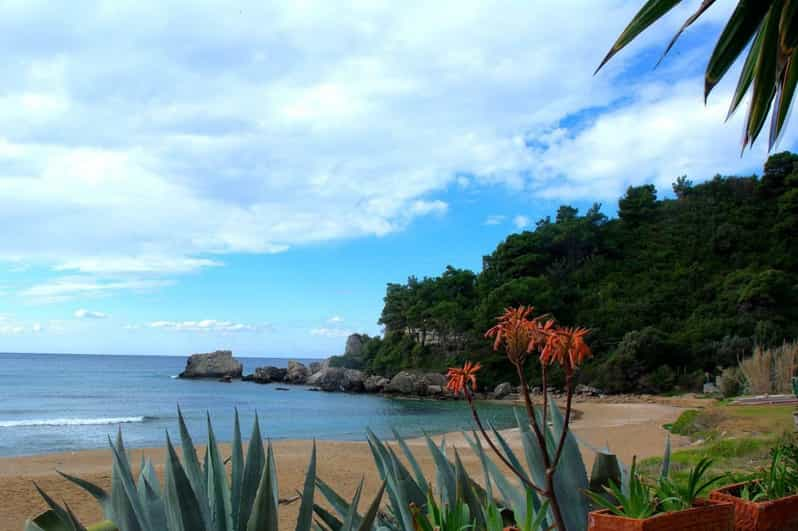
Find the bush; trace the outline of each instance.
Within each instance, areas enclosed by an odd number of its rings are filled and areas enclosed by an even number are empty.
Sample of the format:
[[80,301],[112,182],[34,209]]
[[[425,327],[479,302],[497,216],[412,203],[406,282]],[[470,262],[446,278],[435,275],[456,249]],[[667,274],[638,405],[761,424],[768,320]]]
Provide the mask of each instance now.
[[676,379],[676,374],[670,366],[662,365],[654,371],[643,376],[640,382],[643,390],[647,392],[658,393],[662,393],[670,391],[673,389]]
[[699,392],[703,391],[703,385],[706,380],[706,375],[702,370],[690,371],[685,371],[680,373],[677,378],[677,385],[681,390],[689,392]]
[[722,371],[720,382],[720,390],[723,397],[726,398],[737,396],[743,392],[743,383],[744,379],[739,367],[728,367]]
[[620,350],[613,353],[603,365],[596,382],[599,387],[608,393],[617,393],[632,392],[638,389],[641,377],[644,373],[644,366],[642,362],[635,358],[634,354],[627,351]]

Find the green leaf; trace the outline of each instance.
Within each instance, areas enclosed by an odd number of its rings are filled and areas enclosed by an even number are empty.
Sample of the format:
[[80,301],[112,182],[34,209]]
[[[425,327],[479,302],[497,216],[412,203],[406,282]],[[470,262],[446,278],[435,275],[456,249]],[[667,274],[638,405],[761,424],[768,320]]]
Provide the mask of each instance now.
[[316,504],[314,504],[314,511],[324,524],[328,526],[330,530],[335,531],[341,530],[342,526],[342,522],[327,510]]
[[413,470],[419,488],[424,492],[428,491],[429,487],[423,472],[417,461],[404,440],[396,429],[392,427],[391,428],[396,440]]
[[670,434],[666,432],[666,438],[662,464],[660,474],[660,479],[664,479],[668,477],[670,472],[671,450],[671,445]]
[[313,523],[313,503],[316,480],[316,444],[314,439],[309,466],[306,474],[300,507],[297,520],[296,531],[310,531]]
[[596,70],[597,73],[611,58],[628,44],[643,31],[667,13],[682,0],[648,0],[633,18],[618,38],[600,64]]
[[349,509],[346,514],[342,524],[342,531],[353,531],[355,528],[355,522],[359,521],[359,516],[357,512],[363,486],[363,480],[362,478],[357,488],[352,501],[349,505]]
[[153,530],[167,530],[167,520],[165,510],[164,501],[161,493],[154,488],[146,476],[142,475],[140,477],[141,484],[139,489],[142,500],[148,519]]
[[614,481],[617,484],[621,484],[621,468],[617,457],[613,454],[602,452],[596,452],[594,461],[591,472],[589,483],[589,490],[596,492],[600,492],[608,485],[610,480]]
[[[561,458],[555,472],[554,479],[554,488],[561,507],[568,507],[562,511],[564,520],[569,531],[587,530],[587,517],[589,510],[586,498],[581,493],[588,489],[588,481],[585,467],[578,444],[570,431],[567,430]],[[552,427],[551,431],[555,441],[559,441],[562,433],[566,428],[563,416],[553,399],[549,404]]]
[[56,531],[77,531],[68,512],[56,502],[40,488],[34,480],[34,487],[50,508],[50,510],[44,513],[35,519],[34,523],[42,527],[47,531],[55,530]]
[[[124,446],[119,434],[117,445],[110,444],[113,454],[113,469],[112,474],[118,478],[118,482],[115,486],[112,479],[112,499],[115,495],[114,488],[121,485],[120,493],[122,513],[118,512],[118,507],[114,504],[114,515],[119,519],[122,514],[120,525],[126,529],[137,530],[147,530],[151,529],[144,510],[137,492],[129,462],[126,456]],[[125,522],[127,526],[121,523]]]
[[233,440],[231,448],[231,489],[230,498],[232,526],[231,530],[238,530],[240,525],[239,513],[240,515],[241,496],[244,462],[240,424],[238,411],[236,407],[234,417],[234,423]]
[[263,441],[260,429],[258,416],[256,412],[244,466],[242,480],[238,527],[238,531],[245,531],[250,516],[260,480],[265,464],[265,457],[263,447]]
[[662,60],[670,51],[684,31],[698,19],[716,0],[703,0],[698,9],[683,23],[666,48],[657,64],[659,64]]
[[798,49],[797,47],[789,59],[784,71],[777,95],[772,118],[771,129],[769,143],[769,148],[772,149],[778,141],[789,114],[798,81]]
[[186,473],[178,458],[178,457],[167,432],[167,454],[164,467],[164,486],[163,491],[165,512],[169,531],[203,531],[209,528],[201,514],[201,505]]
[[440,497],[444,505],[451,507],[455,506],[457,502],[457,491],[455,475],[451,465],[445,456],[432,440],[426,433],[425,438],[436,467],[437,485]]
[[207,415],[208,447],[208,496],[210,507],[212,526],[216,531],[232,531],[231,507],[230,494],[225,467],[218,448],[209,415]]
[[104,516],[108,519],[114,520],[113,509],[110,496],[104,489],[92,483],[82,479],[57,470],[56,472],[63,477],[81,488],[94,497],[102,508]]
[[261,476],[257,493],[247,527],[247,531],[277,531],[278,527],[278,514],[277,493],[274,491],[276,470],[274,470],[271,443],[269,443],[268,447],[265,467]]
[[475,494],[472,485],[473,482],[466,472],[457,450],[455,448],[455,473],[457,488],[457,499],[465,502],[469,509],[470,513],[476,522],[475,528],[480,529],[484,528],[486,525],[485,513],[484,515],[482,504]]
[[739,2],[721,34],[710,58],[705,74],[705,101],[713,88],[725,74],[751,40],[768,11],[772,2],[767,0]]
[[752,97],[749,107],[749,112],[743,145],[752,144],[758,136],[767,118],[776,90],[778,62],[778,23],[784,0],[775,0],[763,23],[761,30],[764,34],[763,40],[755,68]]
[[[179,405],[177,410],[184,470],[199,504],[201,515],[208,528],[212,521],[208,502],[207,485],[207,464],[204,470],[200,464],[197,456],[196,449],[191,436],[188,430]],[[208,450],[206,446],[206,463]]]
[[386,486],[386,481],[383,481],[378,492],[362,519],[357,531],[370,531],[373,527],[379,512],[380,505]]

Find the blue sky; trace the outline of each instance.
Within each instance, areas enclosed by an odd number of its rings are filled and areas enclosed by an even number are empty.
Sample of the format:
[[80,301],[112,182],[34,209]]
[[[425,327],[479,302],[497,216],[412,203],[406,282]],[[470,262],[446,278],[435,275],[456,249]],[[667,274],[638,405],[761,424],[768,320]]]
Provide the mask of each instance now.
[[[5,2],[0,8],[0,34],[7,56],[0,99],[0,294],[0,351],[178,355],[229,347],[240,355],[322,357],[341,352],[346,335],[354,331],[376,334],[385,283],[440,273],[447,264],[479,270],[482,258],[504,238],[569,203],[583,210],[597,200],[611,216],[618,197],[629,184],[655,183],[663,194],[680,174],[699,182],[716,174],[756,173],[766,154],[761,143],[740,158],[741,115],[723,123],[734,78],[719,84],[705,107],[702,102],[702,69],[730,5],[713,6],[656,71],[652,68],[667,41],[698,2],[686,2],[594,77],[593,71],[640,1],[571,0],[554,2],[355,2],[345,7],[333,2],[79,2],[68,11],[44,2]],[[792,148],[796,136],[789,130],[779,148]]]

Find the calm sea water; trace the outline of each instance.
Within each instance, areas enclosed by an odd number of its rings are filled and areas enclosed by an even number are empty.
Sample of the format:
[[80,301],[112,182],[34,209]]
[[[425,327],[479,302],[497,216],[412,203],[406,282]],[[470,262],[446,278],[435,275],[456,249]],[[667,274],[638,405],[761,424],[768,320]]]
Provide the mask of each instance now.
[[[174,378],[185,366],[185,357],[42,354],[0,354],[0,456],[26,455],[107,447],[107,439],[121,426],[127,446],[133,447],[163,446],[167,429],[172,437],[178,436],[176,406],[180,405],[195,441],[204,441],[207,434],[205,415],[210,414],[217,439],[228,442],[232,437],[234,407],[238,408],[245,438],[257,411],[265,435],[274,439],[303,439],[362,440],[367,426],[386,439],[392,426],[407,436],[472,428],[470,415],[464,402],[393,399],[372,395],[312,392],[301,386],[291,386],[289,391],[278,391],[275,384],[261,385],[247,382],[221,383],[214,380],[182,380]],[[500,427],[511,425],[512,412],[510,407],[486,404],[480,408],[485,416]],[[288,359],[241,358],[246,374],[258,366],[270,365],[285,367]]]

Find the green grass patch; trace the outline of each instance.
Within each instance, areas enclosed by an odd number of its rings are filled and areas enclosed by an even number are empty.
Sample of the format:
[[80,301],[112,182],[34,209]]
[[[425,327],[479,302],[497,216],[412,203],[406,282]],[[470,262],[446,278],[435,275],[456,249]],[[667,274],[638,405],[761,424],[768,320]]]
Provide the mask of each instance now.
[[685,410],[674,423],[665,425],[666,429],[675,434],[688,436],[696,433],[695,421],[699,416],[701,412],[698,410]]

